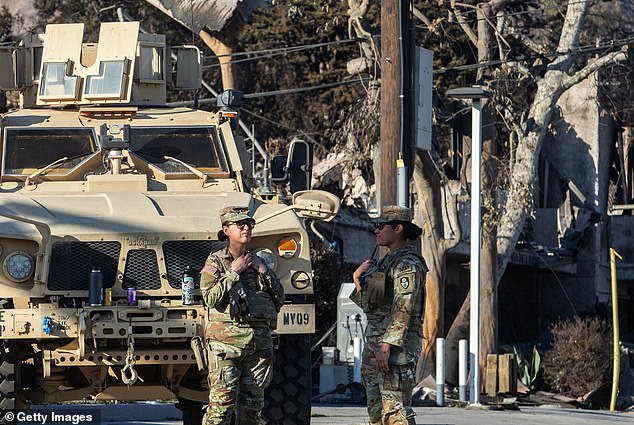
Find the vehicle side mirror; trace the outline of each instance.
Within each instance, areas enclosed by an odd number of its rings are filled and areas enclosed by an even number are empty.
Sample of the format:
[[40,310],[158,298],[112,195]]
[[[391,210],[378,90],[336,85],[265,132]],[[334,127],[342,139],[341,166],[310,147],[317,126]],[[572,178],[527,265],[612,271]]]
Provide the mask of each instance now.
[[290,192],[293,193],[310,189],[311,187],[313,151],[312,144],[302,140],[292,140],[289,150],[289,160],[287,164],[288,174],[289,172]]
[[290,192],[293,193],[300,191],[311,189],[313,151],[312,144],[302,140],[296,139],[290,143],[288,156],[276,156],[271,161],[271,181],[277,184],[285,184],[290,182]]
[[270,168],[271,176],[271,182],[278,184],[287,184],[289,176],[287,170],[287,156],[281,155],[280,156],[276,156],[271,159],[271,164]]
[[340,200],[335,194],[320,190],[307,190],[294,193],[292,199],[292,206],[299,217],[318,219],[325,221],[330,221],[336,216],[340,208]]
[[187,46],[174,46],[170,49],[176,54],[176,76],[174,84],[174,89],[187,90],[193,90],[201,88],[201,51],[195,46]]
[[309,218],[318,220],[329,221],[335,217],[339,211],[341,202],[337,196],[331,193],[321,190],[306,190],[294,193],[292,197],[292,204],[284,208],[279,209],[268,215],[258,218],[256,222],[260,223],[280,215],[290,210],[294,210],[299,217],[304,218]]

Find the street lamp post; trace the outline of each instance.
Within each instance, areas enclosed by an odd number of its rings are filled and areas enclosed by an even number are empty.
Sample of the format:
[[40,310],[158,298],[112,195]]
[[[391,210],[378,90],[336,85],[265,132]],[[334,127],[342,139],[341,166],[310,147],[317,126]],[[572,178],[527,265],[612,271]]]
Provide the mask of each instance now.
[[492,93],[478,86],[474,86],[447,90],[448,97],[472,100],[472,138],[471,161],[471,214],[470,221],[471,225],[470,258],[470,331],[469,344],[470,352],[469,356],[471,373],[470,390],[470,403],[478,405],[480,397],[480,360],[479,356],[480,346],[480,251],[481,231],[481,197],[480,193],[482,128],[482,98],[490,97]]

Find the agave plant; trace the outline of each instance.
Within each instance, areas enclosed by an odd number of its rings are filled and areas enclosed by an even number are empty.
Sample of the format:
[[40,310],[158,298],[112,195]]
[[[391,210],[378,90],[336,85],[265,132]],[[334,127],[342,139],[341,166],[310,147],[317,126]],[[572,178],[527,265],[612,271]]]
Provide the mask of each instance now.
[[536,390],[540,380],[542,370],[541,365],[541,356],[535,346],[533,346],[532,353],[532,357],[529,358],[524,356],[514,345],[513,348],[518,368],[519,377],[523,385],[524,385],[532,391]]

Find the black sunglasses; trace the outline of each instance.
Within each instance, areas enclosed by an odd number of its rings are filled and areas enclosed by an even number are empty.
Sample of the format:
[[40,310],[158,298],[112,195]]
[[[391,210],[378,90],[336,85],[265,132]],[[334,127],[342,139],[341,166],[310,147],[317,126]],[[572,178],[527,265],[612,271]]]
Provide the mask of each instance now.
[[228,225],[232,225],[230,224],[236,225],[238,228],[243,229],[246,225],[246,227],[253,228],[255,225],[255,221],[251,220],[240,220],[242,221],[228,223]]
[[387,225],[391,225],[389,226],[394,227],[397,223],[393,221],[389,221],[387,222],[380,222],[374,223],[374,226],[375,230],[383,230],[383,228]]

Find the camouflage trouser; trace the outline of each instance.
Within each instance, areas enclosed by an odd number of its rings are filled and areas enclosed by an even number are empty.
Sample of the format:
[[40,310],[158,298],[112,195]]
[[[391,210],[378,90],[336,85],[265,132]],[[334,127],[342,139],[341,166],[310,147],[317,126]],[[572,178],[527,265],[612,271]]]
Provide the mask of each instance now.
[[202,425],[228,425],[233,424],[232,419],[236,415],[235,425],[254,425],[262,423],[260,417],[264,402],[264,389],[271,383],[274,358],[272,349],[254,350],[248,347],[241,350],[238,357],[226,358],[228,353],[219,352],[208,347],[208,367],[209,403],[202,421]]
[[390,364],[389,372],[385,375],[379,372],[376,367],[376,353],[379,349],[380,341],[368,337],[364,349],[362,361],[362,375],[367,397],[367,408],[370,420],[370,425],[415,425],[415,414],[411,406],[411,395],[416,382],[415,372],[416,364],[412,362],[402,365]]

